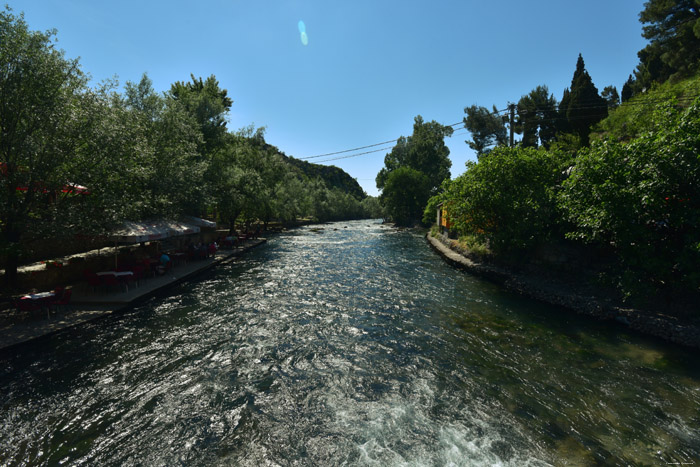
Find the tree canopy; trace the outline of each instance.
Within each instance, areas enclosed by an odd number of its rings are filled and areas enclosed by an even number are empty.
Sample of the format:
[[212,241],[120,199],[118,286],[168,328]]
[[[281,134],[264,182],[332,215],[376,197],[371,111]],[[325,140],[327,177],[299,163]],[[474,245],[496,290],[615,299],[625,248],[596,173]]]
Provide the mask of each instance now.
[[579,54],[575,70],[570,87],[565,93],[560,105],[560,111],[566,119],[566,129],[574,133],[579,137],[582,146],[588,146],[591,126],[607,117],[608,103],[600,95],[584,65],[583,57]]
[[[444,141],[444,137],[452,135],[453,131],[452,127],[442,125],[434,121],[425,123],[420,115],[414,119],[413,134],[409,137],[400,137],[390,153],[385,156],[385,166],[381,169],[376,178],[377,187],[382,191],[381,199],[385,206],[387,215],[397,223],[407,225],[420,220],[424,206],[430,196],[435,194],[444,180],[450,177],[451,162],[448,156],[450,152]],[[408,182],[406,186],[401,185]]]
[[515,127],[515,131],[522,135],[521,145],[524,147],[532,147],[536,148],[540,145],[547,147],[555,140],[558,129],[557,108],[558,102],[545,84],[537,87],[528,94],[521,97],[517,105],[517,118]]
[[473,105],[464,109],[467,116],[463,118],[464,127],[472,134],[472,141],[466,141],[470,148],[476,152],[479,158],[490,151],[494,145],[507,145],[507,129],[503,117],[499,115],[498,110],[494,104],[492,112],[484,107]]
[[410,137],[400,137],[391,152],[385,156],[385,166],[377,176],[377,188],[383,189],[389,174],[400,167],[409,167],[422,173],[428,177],[430,191],[436,191],[444,179],[449,178],[451,163],[449,156],[450,151],[444,142],[444,138],[453,134],[453,127],[445,126],[435,121],[425,123],[419,114],[414,120],[413,133]]
[[635,82],[633,88],[635,94],[651,88],[653,83],[662,83],[669,79],[675,79],[690,76],[698,70],[700,65],[700,6],[696,0],[648,0],[639,16],[640,21],[643,25],[643,37],[649,41],[648,45],[638,52],[640,62],[635,72]]

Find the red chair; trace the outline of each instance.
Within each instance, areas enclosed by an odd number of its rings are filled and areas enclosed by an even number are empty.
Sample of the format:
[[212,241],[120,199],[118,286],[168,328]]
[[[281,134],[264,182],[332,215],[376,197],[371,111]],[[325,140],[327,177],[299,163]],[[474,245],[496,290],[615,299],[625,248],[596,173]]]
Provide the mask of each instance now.
[[134,279],[136,282],[139,286],[141,281],[144,277],[144,271],[145,269],[143,265],[134,265],[133,268],[132,272],[134,273]]
[[46,300],[42,299],[38,299],[24,298],[24,297],[16,301],[16,305],[17,311],[32,312],[37,311],[41,311],[46,307],[47,314],[47,318],[51,317],[50,316],[50,309],[49,304]]
[[120,287],[124,284],[118,280],[117,277],[111,274],[104,274],[106,275],[97,276],[100,278],[101,284],[102,285],[107,289],[108,289],[113,286],[117,286]]
[[132,273],[131,275],[127,275],[119,276],[118,279],[120,281],[126,286],[127,291],[128,291],[129,285],[132,284],[136,283],[136,276],[134,272],[132,271],[127,271]]
[[144,269],[142,274],[147,275],[150,277],[155,277],[156,273],[156,268],[158,264],[157,260],[154,261],[148,258],[143,260],[143,265]]
[[102,283],[99,276],[93,272],[86,269],[83,273],[84,277],[88,283],[93,289],[96,292],[99,287],[101,287]]
[[70,289],[65,289],[60,297],[59,296],[51,302],[50,306],[58,310],[58,309],[62,307],[67,308],[70,302],[72,295],[72,289],[68,288]]
[[37,301],[27,298],[23,298],[15,300],[15,306],[18,311],[24,311],[31,312],[41,310],[41,304]]

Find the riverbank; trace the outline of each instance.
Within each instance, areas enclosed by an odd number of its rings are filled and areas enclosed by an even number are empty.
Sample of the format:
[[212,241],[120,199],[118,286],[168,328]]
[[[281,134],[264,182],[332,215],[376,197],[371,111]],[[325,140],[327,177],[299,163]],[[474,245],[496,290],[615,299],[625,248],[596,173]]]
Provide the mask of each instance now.
[[502,285],[507,289],[537,300],[567,308],[580,314],[603,320],[614,320],[636,331],[664,339],[671,342],[700,350],[700,326],[686,322],[676,317],[650,311],[624,307],[607,296],[601,291],[597,291],[589,286],[579,285],[532,273],[520,273],[506,267],[471,259],[452,249],[439,238],[435,238],[428,233],[426,238],[431,247],[449,263],[466,271]]
[[164,275],[145,280],[137,286],[105,292],[92,290],[87,283],[83,282],[72,285],[73,295],[70,305],[63,310],[48,315],[43,312],[31,315],[11,309],[4,310],[0,318],[0,351],[76,326],[122,312],[136,304],[181,283],[191,279],[214,267],[234,260],[249,250],[265,243],[266,238],[248,240],[241,245],[230,250],[218,250],[215,256],[203,260],[193,261],[177,266]]

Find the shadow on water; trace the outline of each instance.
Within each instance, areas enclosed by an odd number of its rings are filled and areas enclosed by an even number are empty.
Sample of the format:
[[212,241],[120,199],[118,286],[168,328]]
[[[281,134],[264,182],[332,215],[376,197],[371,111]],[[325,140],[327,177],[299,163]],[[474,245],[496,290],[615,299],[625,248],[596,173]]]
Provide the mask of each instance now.
[[281,234],[246,257],[125,313],[17,348],[1,357],[0,461],[4,464],[99,464],[289,465],[293,464],[426,465],[648,465],[700,461],[700,365],[695,353],[635,334],[613,324],[588,321],[565,310],[524,299],[451,268],[431,252],[421,237],[408,231],[398,232],[372,222],[350,222],[303,228]]

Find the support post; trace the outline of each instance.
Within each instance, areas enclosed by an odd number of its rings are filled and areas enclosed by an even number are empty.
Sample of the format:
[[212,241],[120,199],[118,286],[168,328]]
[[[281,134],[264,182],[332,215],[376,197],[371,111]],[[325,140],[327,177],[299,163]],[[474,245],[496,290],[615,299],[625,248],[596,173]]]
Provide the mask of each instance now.
[[514,126],[515,108],[515,104],[511,103],[510,105],[509,103],[509,112],[510,110],[509,117],[509,147],[513,147],[514,145]]

